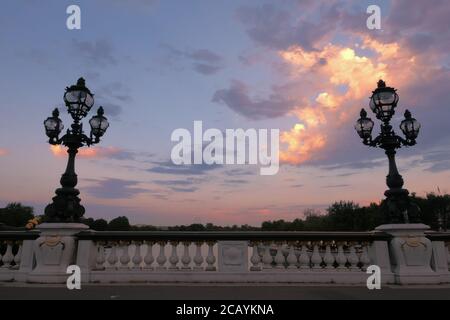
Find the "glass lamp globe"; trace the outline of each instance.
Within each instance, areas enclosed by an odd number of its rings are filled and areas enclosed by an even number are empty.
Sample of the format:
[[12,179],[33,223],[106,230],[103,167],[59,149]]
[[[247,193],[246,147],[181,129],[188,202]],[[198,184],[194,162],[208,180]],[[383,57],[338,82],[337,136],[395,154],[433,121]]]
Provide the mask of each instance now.
[[77,82],[77,84],[70,87],[66,88],[66,92],[64,95],[64,100],[70,114],[75,121],[79,121],[84,118],[88,114],[94,103],[94,99],[93,95],[90,91],[85,85],[85,80],[81,77]]
[[109,123],[106,117],[104,117],[104,111],[103,107],[100,107],[97,112],[97,115],[93,117],[92,118],[89,122],[91,127],[91,131],[94,136],[98,138],[103,136],[108,128],[109,127]]

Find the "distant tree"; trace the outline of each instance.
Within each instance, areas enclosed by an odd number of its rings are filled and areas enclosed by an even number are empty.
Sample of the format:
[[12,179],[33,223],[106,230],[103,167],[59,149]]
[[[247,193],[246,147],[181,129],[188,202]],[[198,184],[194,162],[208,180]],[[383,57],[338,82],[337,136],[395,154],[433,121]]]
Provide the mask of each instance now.
[[206,229],[204,225],[200,224],[190,224],[192,225],[188,226],[187,231],[205,231]]
[[434,193],[430,193],[424,198],[418,197],[415,195],[412,196],[413,201],[419,206],[421,213],[422,222],[430,226],[436,230],[439,228],[439,218],[442,219],[442,226],[450,227],[449,221],[450,201],[450,195],[439,195]]
[[104,231],[108,230],[108,222],[106,220],[102,219],[98,219],[93,222],[90,227],[92,230],[99,231]]
[[129,231],[131,230],[131,226],[127,217],[123,216],[114,219],[109,222],[107,229],[109,231]]
[[28,206],[24,206],[19,203],[10,203],[4,208],[0,210],[0,222],[7,226],[16,227],[25,227],[28,221],[34,218],[33,212],[33,208]]
[[92,218],[83,218],[81,219],[81,223],[82,223],[86,225],[90,228],[92,229],[92,224],[94,223],[94,219]]
[[342,201],[332,204],[327,210],[328,214],[329,224],[334,230],[347,231],[354,231],[358,230],[359,215],[361,215],[362,211],[360,207],[356,204],[352,202],[346,202]]
[[131,229],[133,231],[158,231],[158,228],[154,226],[149,225],[146,225],[142,226],[132,226]]

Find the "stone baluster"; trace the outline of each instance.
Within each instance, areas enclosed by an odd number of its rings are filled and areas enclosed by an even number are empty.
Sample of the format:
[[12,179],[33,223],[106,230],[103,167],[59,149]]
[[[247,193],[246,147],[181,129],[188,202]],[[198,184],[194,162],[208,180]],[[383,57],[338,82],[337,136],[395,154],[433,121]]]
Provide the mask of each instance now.
[[141,269],[141,266],[143,259],[141,255],[141,248],[142,242],[138,241],[136,241],[134,242],[135,246],[135,252],[132,261],[133,265],[133,269]]
[[300,246],[302,247],[301,252],[299,257],[299,261],[300,269],[305,270],[310,270],[311,266],[310,258],[308,252],[308,248],[306,243],[304,243]]
[[359,270],[358,263],[359,263],[359,259],[356,253],[355,243],[349,243],[349,252],[348,257],[347,259],[350,264],[350,270],[354,271]]
[[151,241],[148,241],[146,242],[147,246],[147,252],[145,258],[144,256],[145,269],[149,270],[153,270],[153,266],[152,266],[155,260],[154,256],[153,255],[153,244],[155,244]]
[[450,242],[445,244],[447,256],[447,261],[449,272],[450,270]]
[[363,243],[362,248],[362,252],[360,258],[360,262],[362,265],[362,270],[365,271],[366,271],[368,266],[370,265],[370,258],[368,254],[368,243]]
[[288,255],[286,259],[287,265],[287,269],[294,270],[298,268],[298,262],[297,257],[295,254],[295,242],[289,242],[288,244],[289,246]]
[[129,264],[131,260],[129,253],[129,243],[127,242],[123,242],[122,247],[122,254],[120,258],[120,264],[121,264],[120,268],[123,269],[127,269],[129,268]]
[[338,245],[338,250],[336,258],[336,262],[338,265],[337,269],[340,271],[344,271],[347,270],[346,263],[347,263],[347,259],[345,255],[344,248],[344,244],[341,242],[339,242]]
[[159,257],[158,255],[157,260],[158,265],[157,268],[159,270],[164,270],[166,269],[165,265],[167,261],[166,255],[165,254],[165,250],[166,242],[162,241],[158,243],[160,247]]
[[22,244],[23,243],[19,242],[16,244],[18,245],[18,249],[17,252],[14,257],[14,268],[19,270],[21,261],[22,255]]
[[203,242],[199,242],[201,241],[195,243],[196,247],[196,253],[194,259],[195,267],[194,265],[194,270],[197,271],[202,271],[203,269],[203,265],[204,259],[202,253],[202,248]]
[[269,242],[265,242],[264,245],[265,248],[263,257],[262,262],[263,260],[263,269],[271,269],[273,268],[272,264],[273,262],[273,258],[271,254],[271,243]]
[[314,270],[318,270],[322,269],[322,267],[321,265],[323,260],[320,254],[319,247],[319,243],[315,242],[317,243],[313,243],[313,253],[311,257],[311,261]]
[[191,257],[189,251],[190,246],[190,242],[189,241],[185,241],[184,243],[183,241],[183,255],[181,261],[183,265],[182,268],[182,270],[191,270],[190,264],[191,262]]
[[12,243],[11,241],[7,241],[6,244],[6,250],[2,258],[3,265],[2,268],[10,268],[12,263],[14,259],[14,257],[12,249]]
[[325,269],[326,268],[328,270],[332,270],[336,267],[334,266],[335,260],[335,258],[333,254],[332,255],[331,247],[332,243],[326,243],[326,247],[324,256],[323,260],[326,265]]
[[170,263],[169,270],[177,270],[179,269],[177,265],[179,261],[177,250],[178,246],[178,242],[176,241],[171,241],[170,243],[172,248],[171,253],[169,260]]
[[104,270],[105,268],[106,257],[105,256],[105,244],[100,242],[96,244],[97,248],[96,267],[95,269],[98,270]]
[[281,242],[276,242],[276,254],[274,259],[275,263],[275,268],[278,269],[283,269],[285,268],[284,263],[285,265],[285,258],[283,254],[283,243]]
[[252,255],[250,261],[252,264],[251,268],[250,266],[250,271],[261,271],[261,260],[262,260],[259,254],[258,248],[259,242],[257,241],[253,241],[255,242],[251,242],[252,250]]
[[215,243],[211,241],[210,241],[206,244],[208,244],[208,255],[206,259],[207,264],[206,271],[216,271],[215,262],[216,262],[216,258],[214,254],[213,248]]
[[109,265],[109,268],[114,269],[116,268],[116,265],[118,261],[117,248],[117,244],[115,243],[111,243],[111,250],[107,260]]

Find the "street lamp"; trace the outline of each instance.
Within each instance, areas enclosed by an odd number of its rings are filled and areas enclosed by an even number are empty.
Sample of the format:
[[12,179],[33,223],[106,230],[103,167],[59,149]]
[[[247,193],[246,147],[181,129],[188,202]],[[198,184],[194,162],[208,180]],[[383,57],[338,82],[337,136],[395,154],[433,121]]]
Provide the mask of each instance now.
[[407,139],[404,139],[396,134],[390,122],[395,113],[399,98],[395,88],[387,87],[383,80],[379,80],[377,89],[373,93],[370,99],[370,108],[381,122],[381,132],[374,140],[372,137],[372,131],[375,123],[367,116],[367,112],[362,108],[360,118],[356,123],[355,128],[365,145],[372,147],[377,147],[384,149],[389,161],[389,173],[387,177],[387,185],[390,189],[385,192],[386,200],[384,204],[384,210],[387,215],[387,219],[389,223],[402,223],[419,222],[419,208],[409,199],[409,190],[403,189],[404,181],[398,170],[395,157],[397,148],[414,146],[420,131],[421,125],[412,115],[407,109],[405,113],[405,118],[401,123],[400,128]]
[[57,189],[53,202],[46,207],[45,212],[45,217],[48,222],[78,222],[85,212],[84,206],[80,205],[79,191],[75,188],[78,181],[75,171],[75,158],[79,148],[96,144],[100,142],[100,139],[104,134],[109,126],[108,120],[104,117],[104,111],[102,107],[99,108],[96,115],[89,121],[91,128],[91,132],[89,137],[84,134],[81,120],[87,116],[94,104],[94,96],[85,85],[85,80],[81,77],[76,84],[67,88],[63,98],[69,114],[74,119],[71,127],[61,138],[59,137],[64,127],[62,122],[59,118],[59,109],[54,110],[51,117],[47,118],[44,122],[45,129],[51,145],[65,145],[68,149],[68,162],[66,170],[60,181],[62,188]]

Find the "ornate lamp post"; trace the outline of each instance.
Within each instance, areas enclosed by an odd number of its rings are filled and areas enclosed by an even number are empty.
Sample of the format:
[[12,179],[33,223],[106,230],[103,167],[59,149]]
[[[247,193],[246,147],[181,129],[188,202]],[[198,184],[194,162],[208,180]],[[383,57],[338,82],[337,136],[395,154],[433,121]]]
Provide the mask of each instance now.
[[85,80],[80,78],[77,84],[67,88],[63,98],[69,114],[73,117],[73,122],[70,129],[60,138],[59,136],[64,128],[62,121],[59,118],[59,110],[55,109],[51,117],[47,118],[44,122],[45,129],[51,145],[65,145],[68,149],[68,162],[66,170],[60,181],[62,187],[56,190],[56,195],[53,199],[53,202],[46,207],[45,214],[47,222],[77,222],[84,215],[85,211],[84,207],[80,204],[79,191],[75,188],[78,181],[75,171],[75,160],[78,149],[84,146],[90,146],[99,143],[101,138],[104,134],[109,126],[108,120],[104,117],[104,111],[102,107],[99,108],[96,115],[89,121],[91,128],[91,132],[89,137],[84,134],[81,120],[87,116],[94,104],[94,96],[85,85]]
[[404,181],[397,168],[395,156],[397,150],[404,146],[407,147],[415,145],[421,126],[419,122],[413,118],[410,112],[406,109],[405,117],[400,126],[405,138],[398,136],[390,123],[393,116],[399,100],[399,97],[395,88],[387,87],[385,81],[380,80],[377,88],[370,99],[370,107],[378,119],[382,121],[381,128],[381,132],[374,140],[372,137],[372,131],[375,123],[367,116],[367,112],[362,108],[360,118],[356,123],[355,128],[362,139],[364,144],[371,147],[377,147],[384,149],[389,161],[389,173],[387,177],[387,185],[390,189],[385,192],[386,200],[384,206],[384,210],[387,215],[387,219],[389,223],[402,223],[419,222],[419,208],[411,202],[409,198],[409,190],[403,189]]

